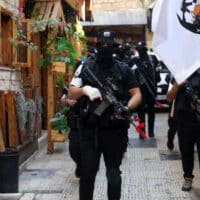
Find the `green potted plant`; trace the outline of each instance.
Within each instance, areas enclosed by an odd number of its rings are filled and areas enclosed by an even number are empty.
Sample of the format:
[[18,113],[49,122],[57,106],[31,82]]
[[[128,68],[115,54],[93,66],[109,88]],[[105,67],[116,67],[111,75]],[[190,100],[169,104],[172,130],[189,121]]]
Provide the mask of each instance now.
[[69,109],[69,107],[65,106],[61,109],[61,111],[56,113],[51,119],[50,121],[53,129],[59,131],[57,132],[62,133],[64,130],[64,132],[68,132],[69,130],[69,128],[67,124],[67,120],[66,113]]

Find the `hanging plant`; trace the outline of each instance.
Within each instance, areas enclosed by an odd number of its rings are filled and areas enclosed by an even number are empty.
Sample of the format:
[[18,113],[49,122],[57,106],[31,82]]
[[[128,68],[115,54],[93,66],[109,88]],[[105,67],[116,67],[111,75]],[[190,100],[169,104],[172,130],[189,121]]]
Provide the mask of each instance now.
[[[55,31],[56,26],[57,33],[54,38],[48,40],[45,47],[46,51],[45,57],[41,58],[39,61],[39,66],[44,67],[48,66],[54,62],[63,62],[67,63],[70,67],[74,67],[78,58],[72,43],[66,36],[66,34],[71,38],[78,40],[83,43],[84,39],[84,32],[78,24],[77,25],[73,19],[73,23],[69,21],[66,23],[65,21],[58,18],[53,18],[49,19],[36,19],[30,23],[30,27],[31,33],[35,33],[43,31],[47,28],[51,31]],[[14,48],[18,48],[18,44],[22,44],[28,47],[32,51],[38,49],[38,46],[33,43],[32,41],[28,41],[27,37],[24,32],[21,20],[21,18],[23,15],[23,7],[17,7],[13,10],[13,14],[12,18],[17,25],[16,38],[17,39],[9,38],[10,43],[12,44]],[[83,46],[85,50],[85,45],[83,45]],[[74,15],[72,18],[74,19]]]
[[72,67],[75,67],[76,61],[78,57],[72,44],[72,43],[63,36],[56,36],[55,38],[47,40],[46,47],[46,54],[45,58],[41,58],[39,62],[41,67],[45,67],[54,62],[64,62],[68,64]]
[[76,63],[76,60],[78,57],[73,46],[71,42],[69,41],[64,37],[57,37],[55,43],[54,47],[55,49],[55,60],[57,61],[69,63],[72,67],[74,67]]
[[70,130],[70,129],[67,124],[67,119],[66,114],[69,109],[70,108],[65,106],[61,111],[57,113],[51,118],[50,122],[52,126],[53,129],[59,131],[57,132],[62,133],[62,131],[67,132]]
[[28,47],[31,51],[39,49],[37,48],[39,47],[30,41],[28,41],[27,37],[24,32],[23,30],[23,26],[21,20],[22,15],[23,17],[23,8],[18,6],[17,5],[16,9],[13,10],[13,13],[12,18],[15,22],[17,26],[16,35],[16,39],[10,38],[9,37],[9,41],[13,46],[13,47],[17,48],[18,46],[18,44],[23,44],[23,45]]
[[[64,14],[66,22],[63,20],[58,18],[42,19],[37,19],[35,18],[39,15],[36,13],[32,13],[32,18],[34,21],[30,23],[30,25],[31,33],[35,33],[38,32],[43,31],[47,28],[52,29],[56,28],[62,30],[74,38],[84,43],[83,46],[87,43],[83,41],[85,40],[84,32],[81,26],[77,22],[77,12],[73,9],[66,3],[62,2],[63,10],[65,11]],[[27,14],[24,10],[24,8],[19,6],[15,6],[14,4],[7,0],[3,0],[4,2],[13,8],[12,10],[13,16],[12,14],[12,19],[14,20],[17,25],[16,39],[10,38],[9,39],[10,43],[16,48],[18,45],[18,43],[22,44],[27,47],[31,50],[37,50],[38,48],[39,47],[32,42],[27,40],[27,38],[23,31],[22,23],[21,19],[24,15],[24,13]],[[33,3],[28,6],[34,5],[34,2],[31,2]],[[28,12],[29,17],[31,16],[30,12],[29,14]],[[71,56],[71,58],[73,57],[75,56]]]

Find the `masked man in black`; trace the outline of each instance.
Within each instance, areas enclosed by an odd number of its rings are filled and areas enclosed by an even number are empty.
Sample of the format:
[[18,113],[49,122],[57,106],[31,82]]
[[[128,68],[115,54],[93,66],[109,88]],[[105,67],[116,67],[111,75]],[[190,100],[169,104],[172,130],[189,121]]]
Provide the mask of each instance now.
[[[156,101],[155,100],[157,89],[157,84],[160,80],[160,75],[157,58],[153,55],[148,55],[146,44],[145,42],[138,42],[135,48],[139,55],[132,59],[132,69],[136,75],[138,79],[139,84],[142,95],[142,104],[139,106],[138,111],[138,115],[141,121],[145,123],[145,113],[147,110],[148,116],[148,136],[150,137],[154,137],[154,130],[155,114],[154,105]],[[145,128],[144,126],[144,130],[145,132]]]
[[195,144],[197,147],[198,157],[200,162],[200,68],[188,78],[184,83],[180,84],[174,83],[173,87],[168,91],[167,96],[168,101],[171,102],[176,98],[175,105],[175,116],[177,124],[177,129],[179,145],[180,150],[181,154],[184,181],[182,187],[182,191],[190,191],[192,187],[193,178],[194,178],[193,172],[194,166],[194,150]]
[[87,60],[83,65],[78,68],[73,77],[69,91],[69,97],[73,99],[79,99],[83,98],[87,99],[85,104],[83,103],[81,122],[81,168],[79,192],[79,200],[92,200],[93,198],[94,185],[97,172],[99,168],[100,157],[102,153],[106,165],[107,188],[108,200],[119,200],[121,195],[121,174],[120,167],[122,159],[127,147],[129,122],[119,114],[115,116],[114,108],[112,104],[107,107],[99,117],[93,112],[104,99],[101,93],[101,89],[98,85],[87,78],[84,73],[85,68],[89,68],[92,72],[105,87],[111,87],[112,84],[116,89],[114,93],[115,97],[126,106],[128,110],[133,110],[138,106],[141,100],[141,94],[134,76],[130,68],[125,64],[111,58],[115,48],[115,39],[114,32],[107,30],[103,30],[98,33],[96,46],[98,52],[95,60]]

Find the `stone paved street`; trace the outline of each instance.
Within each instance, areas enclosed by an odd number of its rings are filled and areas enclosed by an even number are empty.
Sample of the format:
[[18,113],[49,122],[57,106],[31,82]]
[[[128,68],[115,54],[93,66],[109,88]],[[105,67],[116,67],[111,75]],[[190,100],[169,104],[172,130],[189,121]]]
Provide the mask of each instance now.
[[[200,174],[197,159],[197,155],[196,157],[194,174],[196,175],[192,191],[190,193],[181,191],[182,180],[182,174],[180,156],[177,143],[177,137],[175,141],[175,148],[172,152],[167,149],[166,145],[167,123],[167,113],[159,113],[156,117],[156,138],[145,141],[139,140],[136,132],[131,128],[129,133],[130,137],[128,150],[125,156],[121,168],[122,172],[122,196],[121,200],[195,200],[200,199]],[[57,143],[55,146],[55,151],[52,155],[46,154],[46,149],[39,151],[31,161],[27,163],[27,165],[20,175],[19,189],[23,194],[32,193],[35,195],[35,200],[78,200],[78,180],[74,175],[75,166],[68,154],[68,141],[65,143]],[[95,187],[94,200],[106,200],[106,184],[105,171],[103,159],[98,173]]]

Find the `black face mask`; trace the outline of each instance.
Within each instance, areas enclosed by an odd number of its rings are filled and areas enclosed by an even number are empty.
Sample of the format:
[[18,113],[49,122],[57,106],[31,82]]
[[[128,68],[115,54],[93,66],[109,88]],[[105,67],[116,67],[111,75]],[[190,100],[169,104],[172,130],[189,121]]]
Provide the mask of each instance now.
[[112,61],[112,57],[114,50],[112,46],[103,47],[101,46],[99,47],[98,48],[98,52],[97,57],[98,61],[99,61],[106,64],[109,63],[113,62]]
[[144,49],[140,49],[142,50],[138,50],[139,55],[141,59],[145,59],[148,58],[148,55],[146,50]]

